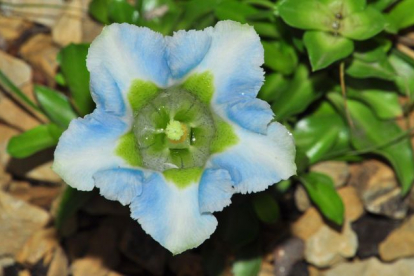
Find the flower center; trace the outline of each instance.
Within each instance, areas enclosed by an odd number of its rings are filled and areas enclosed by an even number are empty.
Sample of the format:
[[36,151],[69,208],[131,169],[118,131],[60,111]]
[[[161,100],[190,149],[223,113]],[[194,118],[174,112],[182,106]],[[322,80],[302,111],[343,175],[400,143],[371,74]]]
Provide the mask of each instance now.
[[188,129],[186,125],[178,121],[172,120],[167,124],[167,126],[165,132],[167,137],[171,143],[181,143],[185,141],[188,136]]
[[143,166],[147,168],[159,171],[163,171],[174,168],[184,168],[203,167],[210,154],[210,145],[215,135],[216,130],[213,118],[208,106],[191,93],[182,88],[170,88],[160,92],[155,98],[146,103],[138,112],[135,116],[135,121],[133,129],[138,149],[142,159]]

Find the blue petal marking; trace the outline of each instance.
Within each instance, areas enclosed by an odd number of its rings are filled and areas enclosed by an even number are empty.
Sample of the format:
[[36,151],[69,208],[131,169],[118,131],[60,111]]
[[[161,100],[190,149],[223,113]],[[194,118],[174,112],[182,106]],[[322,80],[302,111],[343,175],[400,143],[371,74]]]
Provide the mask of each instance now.
[[228,118],[239,125],[251,131],[263,134],[266,134],[268,125],[274,116],[269,104],[266,102],[256,98],[254,99],[248,99],[244,98],[240,100],[229,104],[226,108]]
[[217,225],[217,220],[212,214],[201,214],[199,209],[198,192],[198,187],[197,183],[189,186],[183,189],[178,189],[175,185],[166,182],[163,176],[159,173],[154,173],[144,182],[141,196],[135,198],[130,206],[132,218],[137,219],[145,231],[149,234],[162,245],[174,254],[180,253],[188,249],[196,247],[199,245],[213,233]]
[[93,175],[95,182],[95,186],[100,189],[100,194],[106,198],[110,200],[116,200],[120,202],[124,206],[131,203],[134,198],[142,193],[143,172],[139,170],[133,169],[116,168],[107,170],[99,171]]
[[120,166],[124,164],[123,160],[114,154],[114,149],[120,136],[122,136],[128,129],[128,125],[122,121],[117,117],[107,113],[97,108],[93,113],[82,118],[72,120],[68,128],[61,136],[55,152],[55,156],[53,168],[69,185],[80,190],[92,190],[94,186],[94,182],[92,177],[97,171]]
[[230,205],[232,196],[235,191],[233,188],[233,182],[230,175],[227,170],[219,169],[206,169],[203,174],[200,182],[199,193],[199,198],[200,212],[214,212],[223,210],[224,207]]

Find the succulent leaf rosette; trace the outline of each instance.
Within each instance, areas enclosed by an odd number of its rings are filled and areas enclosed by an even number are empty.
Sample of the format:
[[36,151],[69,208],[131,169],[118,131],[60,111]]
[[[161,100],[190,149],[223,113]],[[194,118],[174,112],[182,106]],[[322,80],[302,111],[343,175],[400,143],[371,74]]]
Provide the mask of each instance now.
[[97,187],[103,196],[129,206],[132,218],[137,220],[145,231],[166,248],[175,254],[198,246],[213,233],[217,225],[213,212],[220,211],[231,203],[233,193],[248,193],[262,191],[271,185],[296,173],[294,142],[291,135],[283,125],[273,121],[273,114],[268,103],[255,98],[264,80],[263,63],[263,49],[258,36],[252,27],[229,21],[223,21],[202,31],[178,31],[171,37],[165,37],[146,28],[125,24],[114,24],[106,27],[90,46],[87,58],[87,66],[90,73],[90,89],[97,107],[92,114],[72,121],[69,127],[61,137],[55,152],[54,170],[71,186],[80,190],[89,191]]

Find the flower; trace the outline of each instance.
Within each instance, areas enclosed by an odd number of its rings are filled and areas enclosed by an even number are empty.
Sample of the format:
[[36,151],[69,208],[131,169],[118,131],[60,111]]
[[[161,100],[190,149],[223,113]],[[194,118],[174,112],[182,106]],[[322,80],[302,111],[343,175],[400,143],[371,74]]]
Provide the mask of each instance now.
[[265,190],[268,186],[295,174],[296,167],[294,163],[295,149],[291,134],[280,123],[272,122],[273,114],[268,104],[256,98],[263,81],[263,50],[258,36],[252,27],[229,21],[224,21],[202,31],[178,31],[171,37],[165,37],[146,28],[125,24],[114,24],[107,26],[91,45],[87,58],[87,66],[91,76],[90,85],[93,98],[97,106],[92,114],[72,121],[60,139],[55,152],[54,170],[71,186],[80,190],[88,191],[97,186],[104,197],[130,206],[131,217],[137,220],[145,231],[166,248],[175,254],[198,246],[213,233],[217,225],[213,212],[220,211],[231,203],[233,193],[247,193]]

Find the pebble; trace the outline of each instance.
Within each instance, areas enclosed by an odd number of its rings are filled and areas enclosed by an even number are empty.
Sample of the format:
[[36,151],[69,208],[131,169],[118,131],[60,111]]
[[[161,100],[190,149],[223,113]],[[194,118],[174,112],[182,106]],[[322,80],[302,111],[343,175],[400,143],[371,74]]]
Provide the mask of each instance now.
[[371,213],[385,216],[394,219],[402,219],[406,216],[408,209],[408,201],[401,196],[401,189],[396,178],[393,170],[388,166],[376,160],[369,160],[352,168],[352,176],[350,182],[351,185],[355,187],[362,200],[366,210]]
[[345,185],[350,175],[349,165],[345,162],[341,161],[326,161],[315,164],[309,169],[313,172],[317,172],[325,174],[329,176],[330,176],[333,181],[335,187],[337,188],[341,187]]
[[411,276],[414,270],[414,259],[403,259],[393,263],[382,263],[376,258],[371,258],[366,260],[362,261],[351,262],[340,264],[331,269],[320,274],[322,276],[348,276],[352,275],[357,276]]
[[388,236],[384,241],[380,243],[379,248],[379,253],[382,260],[387,261],[392,261],[401,258],[406,257],[410,257],[414,256],[414,216],[411,216],[398,228],[391,232]]
[[50,218],[48,213],[42,209],[15,198],[6,193],[0,191],[0,256],[5,255],[9,255],[13,256],[19,252],[28,239],[29,237],[47,224]]

